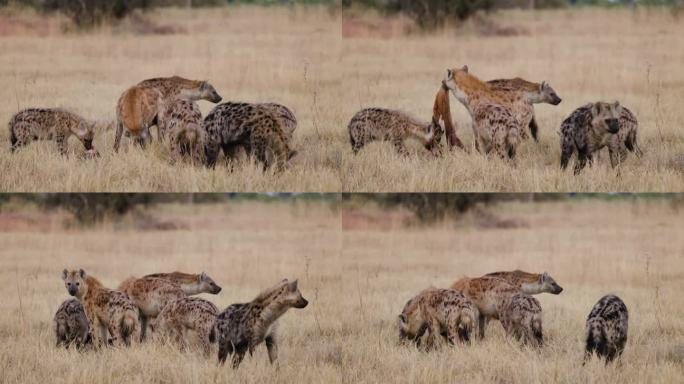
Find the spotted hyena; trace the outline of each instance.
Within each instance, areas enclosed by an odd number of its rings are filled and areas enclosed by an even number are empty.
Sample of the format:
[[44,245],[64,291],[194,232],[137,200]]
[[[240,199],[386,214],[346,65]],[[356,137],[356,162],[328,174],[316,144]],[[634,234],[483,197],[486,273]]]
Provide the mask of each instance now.
[[[492,88],[498,91],[509,92],[520,92],[521,96],[516,102],[532,104],[545,103],[556,105],[560,104],[562,100],[548,82],[537,83],[528,81],[518,77],[511,79],[501,79],[491,80],[487,82]],[[528,127],[534,140],[538,142],[538,125],[535,118],[533,108],[527,108],[523,107],[519,108],[523,111],[521,125],[523,128],[520,133],[522,139],[527,139],[527,133],[524,127]]]
[[617,101],[612,103],[600,102],[590,103],[578,108],[568,117],[563,122],[560,129],[561,141],[561,168],[565,170],[573,153],[577,152],[577,159],[573,174],[578,175],[586,165],[587,161],[592,163],[593,153],[608,145],[612,168],[619,164],[622,150],[621,143],[615,137],[620,129],[619,120],[622,114],[623,108]]
[[201,163],[204,159],[204,144],[206,140],[206,133],[202,125],[202,117],[201,112],[197,104],[191,100],[183,99],[173,99],[165,104],[159,117],[159,127],[163,136],[168,135],[169,139],[168,142],[172,160],[174,163],[180,160],[185,156],[189,156],[195,163]]
[[239,148],[244,148],[263,164],[264,169],[274,165],[278,171],[283,170],[286,163],[294,154],[290,149],[288,137],[285,132],[282,119],[278,117],[268,108],[263,107],[258,104],[228,102],[216,106],[204,119],[203,126],[208,135],[205,147],[206,166],[214,167],[220,151],[223,150],[225,157],[232,160]]
[[440,289],[430,288],[423,291],[417,296],[407,302],[399,318],[400,339],[407,340],[413,340],[418,347],[422,336],[426,331],[428,335],[426,344],[428,348],[435,346],[437,335],[444,337],[451,345],[460,342],[470,343],[471,335],[480,316],[475,305],[459,291],[451,289]]
[[252,355],[254,350],[261,342],[265,342],[268,352],[270,362],[274,363],[277,358],[276,321],[290,308],[305,308],[309,302],[303,298],[298,288],[297,279],[291,282],[285,279],[274,286],[262,292],[251,302],[231,305],[218,315],[215,325],[213,335],[218,341],[219,348],[218,357],[219,363],[224,363],[228,354],[232,354],[232,368],[237,368],[248,350]]
[[95,123],[87,120],[72,112],[58,108],[29,108],[19,112],[11,118],[9,124],[11,151],[13,152],[18,148],[26,145],[35,140],[54,140],[61,155],[67,155],[67,141],[71,134],[80,140],[86,150],[90,151],[94,149],[93,144]]
[[82,304],[78,299],[68,299],[62,303],[55,314],[53,321],[53,327],[56,338],[56,345],[68,347],[74,344],[77,348],[81,348],[91,342],[90,330],[86,314]]
[[606,363],[610,362],[621,355],[626,344],[628,327],[628,311],[626,306],[620,298],[614,295],[606,295],[600,299],[592,309],[587,319],[585,335],[586,344],[584,361],[588,360],[594,352],[600,357],[605,358]]
[[175,341],[184,348],[188,346],[187,337],[187,331],[193,331],[198,336],[202,349],[207,356],[210,353],[211,343],[215,341],[210,336],[219,311],[214,304],[204,299],[195,297],[185,297],[171,302],[165,306],[156,318],[150,325],[154,334],[164,337],[168,337]]
[[444,82],[454,95],[466,108],[471,115],[476,149],[487,154],[493,151],[502,159],[508,159],[514,165],[522,127],[517,116],[524,114],[516,108],[526,107],[528,115],[532,105],[527,106],[523,103],[518,103],[521,94],[510,92],[497,92],[489,85],[469,73],[468,66],[458,69],[448,69],[444,79]]
[[500,319],[503,327],[508,337],[515,337],[522,340],[526,344],[536,347],[541,347],[543,343],[542,314],[542,309],[538,300],[532,296],[521,292],[506,295],[502,301],[498,310]]
[[179,285],[186,295],[196,295],[202,293],[218,294],[222,289],[206,272],[202,272],[199,274],[193,274],[176,271],[171,273],[156,273],[143,276],[146,278],[161,278],[175,283]]
[[83,304],[91,331],[94,344],[99,347],[108,343],[107,332],[109,332],[113,346],[130,345],[131,339],[139,340],[140,336],[139,311],[131,299],[123,292],[105,288],[97,279],[85,273],[83,269],[69,271],[65,269],[62,273],[62,278],[69,294],[75,297]]
[[145,340],[147,326],[148,322],[158,316],[162,309],[171,302],[187,296],[185,294],[179,285],[164,279],[149,277],[137,278],[131,277],[120,284],[118,288],[122,292],[126,293],[136,306],[140,313],[141,340]]
[[546,271],[541,274],[524,272],[526,271],[516,270],[514,271],[504,271],[489,273],[483,276],[495,277],[500,278],[519,288],[521,292],[532,295],[542,293],[560,294],[563,290],[563,289]]
[[490,319],[501,319],[500,309],[505,298],[513,294],[520,292],[520,288],[511,284],[504,280],[496,277],[483,276],[476,278],[463,278],[453,283],[450,288],[460,291],[474,303],[479,312],[478,326],[480,339],[484,337],[485,330],[486,326]]
[[358,112],[353,116],[348,125],[348,131],[353,152],[356,153],[367,144],[373,141],[391,141],[398,153],[402,155],[408,155],[408,151],[403,142],[409,138],[416,138],[431,153],[436,156],[441,155],[441,148],[436,138],[441,137],[444,132],[444,125],[433,118],[431,122],[427,123],[421,122],[401,111],[381,108],[367,108]]
[[[119,98],[116,109],[117,127],[114,145],[115,152],[119,149],[121,138],[125,130],[128,135],[132,135],[140,145],[144,146],[146,141],[150,137],[149,128],[154,125],[159,127],[158,116],[167,102],[176,98],[186,99],[194,101],[203,99],[216,103],[220,102],[222,98],[208,81],[191,80],[176,76],[171,77],[157,78],[144,80],[126,90]],[[159,137],[163,135],[162,130],[158,129]]]

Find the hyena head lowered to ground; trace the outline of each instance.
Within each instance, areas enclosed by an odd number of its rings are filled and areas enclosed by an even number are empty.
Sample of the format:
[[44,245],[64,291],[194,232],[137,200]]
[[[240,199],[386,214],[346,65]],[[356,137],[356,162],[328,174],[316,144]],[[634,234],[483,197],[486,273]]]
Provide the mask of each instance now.
[[508,337],[515,337],[523,340],[524,343],[540,348],[543,344],[542,311],[540,303],[536,298],[522,292],[518,292],[507,296],[503,301],[499,310],[499,316],[503,327]]
[[184,291],[186,295],[194,295],[202,293],[218,294],[222,289],[213,279],[204,272],[197,274],[192,274],[177,271],[170,273],[161,273],[149,274],[143,277],[152,277],[165,279],[180,285],[182,290]]
[[600,357],[605,358],[606,364],[622,354],[627,340],[628,322],[628,311],[626,306],[620,298],[614,295],[606,295],[598,301],[592,309],[586,321],[585,337],[586,343],[584,360],[589,359],[594,352]]
[[92,341],[90,335],[90,330],[87,317],[82,304],[78,299],[68,299],[62,303],[55,314],[53,321],[53,328],[56,338],[56,345],[68,347],[73,344],[78,348],[81,348]]
[[189,344],[186,338],[186,330],[194,331],[198,336],[203,352],[208,356],[210,352],[210,345],[214,340],[211,335],[218,312],[217,306],[204,299],[196,297],[185,297],[180,299],[173,301],[164,307],[157,317],[150,325],[153,333],[161,337],[168,337],[175,341],[182,347],[187,347]]
[[94,136],[95,123],[67,110],[59,108],[28,108],[19,112],[12,117],[8,124],[10,136],[11,151],[26,145],[35,140],[44,139],[55,140],[59,151],[62,155],[67,155],[67,139],[72,135],[79,139],[87,151],[94,150],[92,144]]
[[290,308],[305,308],[309,302],[303,298],[298,288],[297,279],[291,282],[285,279],[274,286],[264,291],[249,303],[232,304],[219,314],[209,340],[217,339],[219,347],[218,356],[219,363],[224,363],[229,353],[233,354],[232,361],[233,368],[237,368],[248,350],[251,355],[255,347],[264,341],[267,348],[270,362],[275,363],[277,355],[276,321]]
[[535,295],[534,294],[544,293],[559,294],[564,290],[561,286],[557,284],[555,280],[546,272],[540,274],[534,273],[530,273],[520,270],[513,271],[505,271],[489,273],[483,276],[497,277],[505,280],[511,284],[519,287],[523,293]]

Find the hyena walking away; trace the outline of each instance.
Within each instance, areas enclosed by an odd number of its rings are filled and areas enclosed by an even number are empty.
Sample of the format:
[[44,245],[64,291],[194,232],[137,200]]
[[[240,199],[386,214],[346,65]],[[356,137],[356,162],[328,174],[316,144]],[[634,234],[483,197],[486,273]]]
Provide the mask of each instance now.
[[212,339],[217,338],[219,347],[218,356],[219,363],[224,363],[228,354],[232,354],[232,368],[237,368],[248,350],[252,355],[254,350],[261,342],[265,342],[268,351],[269,359],[272,364],[276,361],[277,357],[276,321],[290,308],[305,308],[309,302],[301,296],[298,286],[297,279],[291,282],[285,279],[260,294],[251,302],[231,305],[218,315],[215,325]]
[[621,355],[626,344],[628,327],[628,311],[626,306],[620,298],[614,295],[606,295],[599,300],[592,309],[587,319],[585,334],[586,344],[584,361],[588,360],[594,352],[600,357],[605,358],[606,363],[610,362]]
[[94,344],[99,347],[108,344],[107,331],[111,337],[113,346],[130,345],[131,338],[139,341],[140,335],[139,312],[137,308],[125,293],[105,288],[98,280],[91,276],[87,276],[83,269],[69,271],[65,269],[62,273],[62,278],[70,295],[75,297],[83,304],[91,331]]
[[73,344],[78,348],[81,348],[91,341],[89,324],[84,308],[78,299],[68,299],[62,303],[55,314],[53,321],[53,328],[56,338],[56,345],[68,347]]
[[454,95],[466,108],[471,115],[476,149],[487,154],[493,150],[501,159],[514,161],[522,129],[512,107],[521,107],[525,104],[514,103],[520,96],[514,93],[494,91],[491,86],[472,75],[468,71],[468,66],[462,68],[447,70],[444,82]]
[[144,278],[157,278],[164,279],[179,285],[185,294],[189,296],[203,293],[218,294],[222,289],[213,279],[204,272],[197,274],[193,274],[175,271],[171,273],[158,273],[145,275]]
[[437,337],[442,335],[451,345],[460,342],[469,343],[471,335],[479,318],[479,314],[475,305],[459,291],[451,289],[426,289],[417,296],[409,301],[399,317],[400,338],[412,340],[419,346],[421,334],[428,332],[426,347],[430,348],[435,346]]
[[153,332],[162,336],[166,336],[171,338],[184,348],[188,346],[187,336],[186,331],[190,330],[195,332],[200,340],[200,344],[204,353],[208,356],[210,353],[211,343],[215,341],[210,337],[215,323],[218,312],[217,308],[213,303],[201,298],[191,297],[193,298],[185,297],[172,302],[165,306],[151,325]]
[[188,156],[195,163],[199,164],[203,162],[204,158],[204,147],[206,139],[206,133],[202,125],[202,116],[198,105],[194,101],[183,99],[174,99],[164,104],[159,119],[159,123],[160,131],[170,136],[168,140],[172,163],[180,161],[184,156]]
[[542,311],[541,305],[537,299],[527,294],[521,292],[508,295],[502,301],[500,311],[500,319],[503,327],[508,337],[515,337],[523,340],[524,343],[536,347],[541,347],[543,344]]
[[295,154],[290,149],[288,137],[285,132],[283,121],[269,109],[258,104],[228,102],[216,106],[204,119],[203,126],[207,134],[207,141],[205,147],[206,164],[210,167],[214,167],[220,151],[223,150],[225,157],[232,160],[239,148],[244,148],[255,156],[258,161],[262,163],[265,169],[275,164],[277,171],[284,170],[286,162]]
[[194,101],[203,99],[216,103],[220,102],[222,98],[208,81],[189,80],[178,76],[171,77],[147,79],[128,89],[122,94],[117,103],[116,113],[117,119],[117,127],[114,146],[114,150],[118,152],[122,135],[125,129],[128,135],[133,135],[142,147],[150,135],[149,128],[157,124],[160,139],[163,135],[163,131],[159,128],[158,116],[166,102],[178,98]]
[[516,99],[515,103],[527,103],[529,107],[522,105],[517,108],[522,112],[520,117],[521,129],[520,133],[523,140],[528,138],[525,127],[529,127],[530,132],[534,140],[538,142],[538,125],[534,113],[533,104],[546,103],[553,105],[558,105],[562,100],[557,94],[555,90],[544,80],[541,84],[528,81],[518,77],[513,79],[499,79],[486,81],[495,91],[512,92],[519,92],[521,97]]
[[57,108],[29,108],[21,111],[13,116],[9,123],[11,149],[12,153],[18,148],[26,145],[35,140],[54,140],[61,155],[67,155],[68,139],[72,134],[81,141],[85,149],[89,151],[93,150],[93,143],[95,123],[87,120],[72,112]]
[[429,152],[436,156],[441,155],[441,148],[436,139],[443,135],[444,129],[440,122],[433,118],[431,122],[427,123],[420,122],[401,111],[378,108],[368,108],[355,113],[348,125],[348,131],[353,152],[356,153],[368,143],[374,141],[391,141],[398,153],[402,155],[409,155],[403,141],[409,138],[414,138],[420,141]]
[[122,292],[126,293],[136,306],[140,313],[141,340],[145,340],[147,324],[150,320],[158,316],[161,311],[170,303],[176,300],[187,297],[179,285],[164,279],[149,277],[137,278],[131,277],[120,284],[118,288]]
[[504,271],[489,273],[483,276],[488,277],[494,277],[502,279],[510,284],[519,288],[521,292],[532,295],[543,293],[559,294],[564,290],[561,286],[557,284],[555,280],[546,272],[540,274],[534,273],[530,273],[520,270],[513,271]]
[[623,112],[623,108],[617,101],[613,103],[599,102],[587,104],[577,109],[563,121],[560,130],[561,157],[560,164],[563,170],[567,168],[568,163],[574,152],[577,152],[577,159],[573,174],[578,175],[586,165],[587,161],[591,164],[595,152],[608,145],[612,168],[616,168],[621,159],[622,148],[625,144],[619,142],[614,136],[621,130],[619,120]]

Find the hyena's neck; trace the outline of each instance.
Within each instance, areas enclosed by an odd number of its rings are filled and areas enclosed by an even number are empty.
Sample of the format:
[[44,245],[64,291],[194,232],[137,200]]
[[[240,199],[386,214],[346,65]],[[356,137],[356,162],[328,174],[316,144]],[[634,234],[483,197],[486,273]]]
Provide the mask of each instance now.
[[531,282],[527,283],[523,283],[521,285],[520,284],[522,292],[526,293],[527,294],[538,294],[543,292],[541,285],[536,282]]
[[262,338],[266,333],[269,329],[289,308],[289,306],[280,303],[276,301],[274,301],[262,307],[261,308],[258,315],[258,320],[255,326],[255,334]]

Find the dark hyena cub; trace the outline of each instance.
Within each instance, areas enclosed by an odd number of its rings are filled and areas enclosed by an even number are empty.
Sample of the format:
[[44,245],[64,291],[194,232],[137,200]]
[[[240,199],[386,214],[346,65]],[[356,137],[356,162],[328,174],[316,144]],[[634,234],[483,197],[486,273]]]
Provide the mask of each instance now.
[[62,303],[55,314],[53,321],[53,327],[56,338],[56,345],[68,347],[73,344],[78,348],[82,348],[87,344],[91,342],[90,331],[87,317],[83,306],[78,299],[68,299]]
[[503,301],[499,313],[500,319],[507,336],[521,339],[524,343],[540,348],[543,344],[542,309],[538,300],[530,295],[520,292],[507,296]]
[[587,161],[592,162],[593,153],[608,145],[612,168],[619,163],[621,150],[620,143],[614,139],[620,128],[619,119],[623,112],[623,108],[617,101],[613,103],[600,102],[590,103],[577,109],[567,118],[563,122],[560,129],[561,141],[561,168],[565,169],[574,152],[577,151],[577,160],[574,170],[575,175],[579,174],[586,165]]
[[622,300],[618,297],[613,295],[606,295],[597,302],[590,313],[586,322],[586,337],[585,362],[595,352],[600,357],[605,357],[607,363],[620,356],[624,349],[627,338],[628,324],[628,311],[626,306]]
[[72,112],[57,108],[31,108],[20,111],[12,117],[9,124],[11,147],[12,152],[18,148],[26,145],[35,140],[55,140],[59,151],[62,155],[66,155],[68,147],[67,142],[69,136],[74,135],[81,141],[86,150],[91,151],[93,148],[92,143],[94,135],[94,129],[95,123],[89,121]]
[[237,368],[248,350],[252,354],[256,346],[265,340],[270,362],[274,363],[277,358],[276,329],[276,321],[290,308],[305,308],[309,302],[303,298],[298,288],[297,280],[290,282],[285,279],[258,295],[254,300],[248,303],[232,304],[219,314],[210,336],[210,341],[217,338],[219,347],[218,358],[220,363],[224,363],[228,354],[233,354],[232,361],[233,368]]

